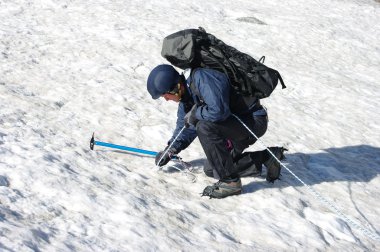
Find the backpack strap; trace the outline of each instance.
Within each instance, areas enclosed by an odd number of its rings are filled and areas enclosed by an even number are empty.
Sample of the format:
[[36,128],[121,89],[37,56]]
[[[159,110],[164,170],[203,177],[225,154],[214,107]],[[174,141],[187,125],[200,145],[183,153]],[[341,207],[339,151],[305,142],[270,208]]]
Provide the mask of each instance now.
[[277,75],[280,81],[282,88],[282,89],[286,88],[286,87],[282,78],[279,72],[277,71],[276,70],[276,75]]
[[189,87],[192,93],[196,95],[195,96],[200,100],[198,101],[201,105],[202,104],[204,103],[204,101],[199,91],[195,85],[194,82],[194,78],[195,72],[196,72],[198,68],[194,68],[196,69],[192,69],[190,77],[190,83]]
[[262,56],[259,60],[258,62],[264,64],[265,60],[265,56]]

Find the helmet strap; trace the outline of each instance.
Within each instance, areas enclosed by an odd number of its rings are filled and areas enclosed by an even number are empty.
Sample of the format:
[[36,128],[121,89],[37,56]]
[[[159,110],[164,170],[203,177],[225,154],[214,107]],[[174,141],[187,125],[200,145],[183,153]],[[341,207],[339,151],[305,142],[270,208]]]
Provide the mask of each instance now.
[[182,86],[181,83],[176,84],[178,85],[178,93],[176,95],[179,99],[180,101],[181,99],[183,94],[182,90]]

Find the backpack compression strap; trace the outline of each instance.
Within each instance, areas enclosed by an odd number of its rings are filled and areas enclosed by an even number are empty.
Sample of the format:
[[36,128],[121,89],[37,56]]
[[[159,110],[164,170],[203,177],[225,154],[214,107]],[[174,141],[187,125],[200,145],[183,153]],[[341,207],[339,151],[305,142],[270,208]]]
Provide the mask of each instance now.
[[280,81],[282,88],[282,89],[286,88],[286,87],[282,78],[279,72],[277,71],[276,70],[276,75],[277,75]]
[[272,69],[265,66],[255,66],[257,67],[253,67],[253,69],[255,72],[258,71],[268,71],[269,68],[271,70],[275,73],[279,80],[281,84],[282,88],[282,89],[286,88],[286,87],[282,78],[280,74],[277,70]]

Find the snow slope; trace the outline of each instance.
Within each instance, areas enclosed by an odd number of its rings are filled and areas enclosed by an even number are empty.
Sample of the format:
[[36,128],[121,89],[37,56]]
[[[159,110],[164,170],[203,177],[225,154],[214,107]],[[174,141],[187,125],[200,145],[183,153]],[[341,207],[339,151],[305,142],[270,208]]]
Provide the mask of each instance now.
[[[266,55],[266,64],[281,71],[288,88],[284,90],[279,89],[263,102],[269,111],[270,127],[262,139],[268,146],[285,145],[289,148],[286,165],[313,189],[320,193],[352,220],[374,235],[380,236],[380,116],[379,112],[380,102],[380,2],[371,0],[317,0],[259,1],[237,0],[203,1],[49,0],[0,0],[0,251],[319,251],[379,251],[380,243],[353,226],[316,198],[287,171],[283,170],[282,180],[272,185],[265,182],[265,178],[244,178],[243,195],[213,201],[198,194],[214,181],[202,174],[202,164],[205,158],[198,140],[181,153],[182,158],[192,163],[197,180],[194,184],[188,177],[169,166],[159,171],[154,165],[153,158],[100,147],[89,151],[89,139],[95,130],[97,140],[158,151],[165,147],[175,125],[176,104],[151,100],[144,83],[151,68],[166,61],[160,56],[162,38],[178,30],[201,26],[227,43],[257,58]],[[249,150],[263,149],[258,143]]]

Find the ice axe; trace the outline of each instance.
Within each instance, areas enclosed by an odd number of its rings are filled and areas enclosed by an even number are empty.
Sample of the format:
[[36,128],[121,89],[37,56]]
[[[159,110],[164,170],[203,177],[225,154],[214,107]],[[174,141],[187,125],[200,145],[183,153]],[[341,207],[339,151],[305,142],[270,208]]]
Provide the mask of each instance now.
[[[95,141],[94,132],[93,134],[90,141],[90,149],[93,150],[95,145],[100,146],[117,149],[126,151],[131,152],[148,155],[153,156],[157,156],[158,152],[142,149],[131,147],[109,143],[99,141]],[[187,176],[189,174],[192,176],[192,182],[196,182],[196,177],[195,175],[191,173],[191,164],[184,161],[178,155],[174,155],[171,157],[172,161],[178,162],[184,167],[190,171],[190,174],[186,171],[185,172],[174,166],[172,167],[180,172],[184,172]],[[176,140],[180,134],[185,128],[184,126],[178,135],[173,142]],[[164,152],[160,159],[157,163],[161,163],[160,162],[162,158],[165,154],[165,152]],[[173,143],[169,145],[168,150],[172,145]]]
[[120,145],[118,145],[110,143],[98,141],[95,141],[94,132],[90,141],[90,149],[93,150],[95,145],[100,146],[117,149],[126,151],[131,152],[148,155],[152,156],[156,156],[158,153],[158,152],[147,150],[136,148]]

